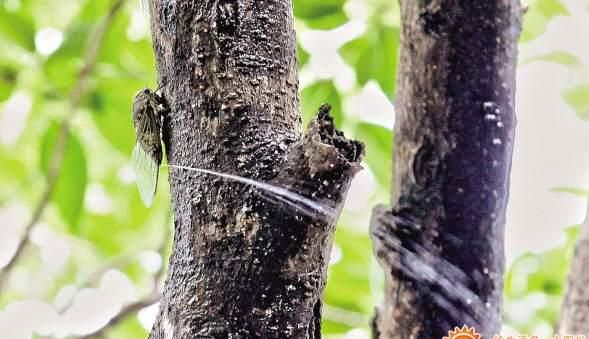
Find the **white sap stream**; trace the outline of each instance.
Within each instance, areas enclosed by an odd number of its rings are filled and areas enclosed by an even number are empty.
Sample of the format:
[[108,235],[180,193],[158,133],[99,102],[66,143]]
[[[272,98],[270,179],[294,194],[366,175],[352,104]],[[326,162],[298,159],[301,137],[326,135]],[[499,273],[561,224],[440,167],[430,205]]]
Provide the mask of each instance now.
[[[493,314],[492,306],[479,298],[463,283],[467,277],[456,267],[442,259],[438,259],[425,249],[413,244],[414,250],[410,250],[402,246],[399,239],[385,238],[384,246],[388,248],[392,257],[388,259],[391,264],[411,277],[428,285],[437,287],[437,292],[431,291],[431,302],[436,303],[453,315],[463,315],[465,323],[477,324],[477,320],[484,319]],[[274,185],[239,176],[206,169],[175,165],[162,165],[171,168],[196,172],[218,177],[252,186],[270,194],[262,197],[273,202],[278,202],[286,204],[296,212],[314,218],[318,218],[330,222],[334,221],[336,216],[336,210],[328,205],[323,204],[279,186]]]
[[206,169],[168,164],[163,166],[173,168],[197,172],[215,176],[252,186],[271,194],[274,199],[290,206],[308,216],[313,217],[319,217],[326,220],[332,220],[335,218],[336,212],[334,208],[318,202],[306,197],[288,190],[286,188],[235,175],[215,171]]

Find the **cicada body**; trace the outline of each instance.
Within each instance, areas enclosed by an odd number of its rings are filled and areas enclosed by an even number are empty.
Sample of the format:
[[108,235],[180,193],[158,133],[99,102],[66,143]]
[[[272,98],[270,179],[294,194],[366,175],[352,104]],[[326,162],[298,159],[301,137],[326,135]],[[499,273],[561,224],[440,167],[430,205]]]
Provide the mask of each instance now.
[[132,161],[136,176],[137,183],[140,194],[144,204],[149,208],[152,204],[156,193],[159,170],[163,156],[161,140],[161,114],[167,109],[162,97],[147,87],[136,94],[134,101],[132,117],[136,133],[136,144],[132,154]]

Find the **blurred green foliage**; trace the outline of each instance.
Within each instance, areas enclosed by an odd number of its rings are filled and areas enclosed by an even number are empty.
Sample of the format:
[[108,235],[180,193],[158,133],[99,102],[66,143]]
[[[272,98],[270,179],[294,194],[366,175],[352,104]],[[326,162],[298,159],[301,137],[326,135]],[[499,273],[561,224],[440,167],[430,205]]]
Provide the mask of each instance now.
[[566,90],[563,94],[565,101],[574,108],[578,116],[583,119],[589,120],[589,83],[585,83]]
[[[571,264],[574,246],[578,237],[579,226],[566,229],[567,240],[562,246],[549,250],[541,254],[526,254],[520,257],[513,263],[506,276],[505,285],[505,310],[504,317],[506,321],[523,333],[536,333],[539,326],[555,327],[558,321],[568,271]],[[522,313],[528,314],[522,318]]]
[[[87,185],[87,166],[86,159],[82,145],[75,135],[72,135],[66,143],[61,164],[63,168],[58,178],[52,197],[69,229],[74,234],[78,233],[79,218],[82,212],[84,197]],[[59,124],[53,123],[49,125],[46,133],[42,138],[40,163],[44,174],[46,177],[54,165],[52,157],[60,129]]]
[[568,12],[565,6],[558,0],[532,0],[525,3],[527,7],[527,11],[525,15],[525,25],[520,39],[525,42],[533,39],[544,33],[549,22],[553,18],[560,15],[568,15]]
[[[88,275],[120,255],[133,256],[143,250],[156,248],[163,235],[170,202],[167,178],[162,174],[155,204],[151,209],[144,208],[133,182],[129,178],[129,159],[134,143],[134,132],[130,117],[131,100],[138,89],[156,84],[155,66],[148,27],[148,19],[137,3],[129,1],[109,30],[99,56],[97,67],[90,79],[89,90],[72,122],[72,134],[67,144],[60,178],[43,221],[52,229],[67,236],[73,244],[71,258],[65,267],[46,281],[46,290],[36,296],[41,299],[52,300],[63,285],[79,283],[79,276]],[[7,107],[10,100],[18,95],[30,101],[30,111],[17,113],[26,116],[22,131],[10,142],[0,143],[0,204],[18,202],[31,211],[40,198],[59,124],[69,109],[67,98],[79,72],[88,36],[110,5],[107,0],[87,0],[71,2],[50,2],[43,0],[5,0],[0,5],[0,91],[0,107]],[[361,34],[350,37],[339,49],[340,56],[355,74],[355,85],[342,89],[334,79],[314,79],[301,89],[301,110],[308,122],[321,103],[330,102],[338,126],[367,144],[366,164],[377,184],[373,202],[384,202],[381,197],[388,195],[392,179],[390,159],[392,155],[393,134],[390,129],[347,114],[345,98],[359,93],[363,86],[374,80],[392,102],[394,96],[400,27],[397,1],[383,0],[368,0],[360,2],[366,13]],[[358,327],[368,332],[368,321],[377,302],[373,286],[379,285],[367,230],[370,210],[357,214],[344,212],[336,236],[336,247],[341,256],[330,268],[330,278],[327,289],[324,331],[328,338],[334,338]],[[530,332],[541,322],[553,324],[556,320],[575,232],[572,228],[566,245],[540,255],[526,255],[516,261],[509,271],[506,284],[506,322],[524,332]],[[349,23],[351,0],[294,0],[294,10],[301,31],[333,29]],[[531,41],[543,33],[551,18],[569,14],[558,0],[534,0],[526,16],[522,42]],[[564,93],[564,97],[585,120],[589,118],[589,86],[583,84]],[[546,298],[533,317],[523,320],[512,317],[510,306],[533,295],[540,295]],[[146,331],[134,316],[108,334],[109,339],[144,337]],[[51,26],[63,34],[63,41],[55,43],[56,50],[48,52],[40,50],[39,32]],[[121,267],[140,290],[145,290],[150,274],[135,264]],[[21,266],[29,270],[32,279],[40,278],[38,252],[30,251]],[[574,58],[561,51],[556,51],[544,59],[566,64],[575,64]],[[23,292],[11,291],[0,297],[0,309],[12,301],[29,297]],[[315,56],[298,45],[300,67],[305,68]],[[106,207],[93,201],[102,194],[110,200]]]

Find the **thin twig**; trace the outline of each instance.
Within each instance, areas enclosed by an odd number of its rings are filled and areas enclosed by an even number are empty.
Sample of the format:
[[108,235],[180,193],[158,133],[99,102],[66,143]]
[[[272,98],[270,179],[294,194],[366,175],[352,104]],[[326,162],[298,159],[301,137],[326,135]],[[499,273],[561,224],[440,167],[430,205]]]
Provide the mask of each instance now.
[[70,123],[80,104],[82,98],[86,92],[88,80],[96,65],[99,50],[102,46],[106,34],[114,19],[122,7],[125,0],[115,0],[113,5],[89,38],[84,58],[84,64],[78,75],[77,80],[68,96],[69,110],[60,125],[60,129],[55,146],[51,154],[47,177],[47,184],[36,207],[33,212],[32,217],[24,229],[24,233],[18,244],[14,254],[1,272],[0,277],[0,292],[5,281],[11,271],[23,253],[29,241],[30,235],[33,228],[40,219],[49,202],[51,196],[55,187],[61,171],[61,167],[70,133]]
[[[88,275],[83,279],[81,283],[77,284],[76,288],[78,291],[91,286],[97,285],[101,277],[108,271],[112,269],[116,269],[120,270],[124,268],[130,264],[135,258],[131,254],[127,253],[127,254],[117,257],[105,264],[100,267]],[[72,294],[67,301],[60,307],[57,310],[59,314],[64,314],[72,305],[75,299],[76,294]]]
[[112,318],[109,321],[105,326],[94,332],[85,336],[80,337],[77,339],[90,339],[99,338],[108,330],[113,327],[117,325],[128,317],[135,314],[142,309],[152,305],[159,301],[162,296],[158,293],[153,293],[142,299],[137,301],[129,304],[122,308],[120,312]]
[[[130,264],[134,258],[131,253],[126,253],[115,258],[102,266],[87,276],[77,287],[78,290],[94,285],[104,273],[111,269],[120,269]],[[164,259],[169,241],[172,233],[169,227],[170,222],[172,219],[171,208],[170,211],[167,215],[164,227],[165,233],[155,250],[159,254],[162,259],[162,263],[158,270],[154,274],[152,278],[154,292],[158,290],[160,281],[165,272]],[[64,314],[73,303],[75,295],[72,295],[69,299],[63,306],[59,308],[58,313]],[[140,252],[147,249],[139,250]]]
[[92,333],[78,338],[76,339],[96,339],[101,337],[109,330],[117,325],[128,317],[134,315],[142,309],[149,306],[153,305],[161,299],[160,286],[160,281],[163,276],[165,271],[164,258],[170,236],[172,233],[169,225],[172,218],[172,214],[171,210],[166,218],[165,229],[165,235],[157,249],[157,252],[161,255],[162,263],[158,271],[153,274],[153,284],[152,291],[145,297],[140,300],[129,304],[124,307],[112,318],[103,327]]

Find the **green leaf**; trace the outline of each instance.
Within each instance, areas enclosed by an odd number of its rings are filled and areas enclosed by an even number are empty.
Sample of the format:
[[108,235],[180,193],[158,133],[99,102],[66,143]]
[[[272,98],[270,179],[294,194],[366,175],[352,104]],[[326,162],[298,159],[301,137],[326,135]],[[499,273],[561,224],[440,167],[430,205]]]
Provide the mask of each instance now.
[[[117,16],[108,30],[104,39],[104,43],[103,48],[100,49],[100,61],[116,64],[120,61],[122,51],[127,48],[126,44],[128,43],[127,36],[127,29],[129,25],[129,17],[125,16]],[[153,50],[149,54],[153,54]]]
[[381,186],[390,187],[392,180],[392,161],[386,161],[386,159],[391,159],[393,154],[393,131],[378,125],[367,123],[361,123],[357,125],[355,136],[356,138],[364,143],[366,147],[366,155],[365,160]]
[[337,89],[331,80],[321,80],[303,89],[301,96],[301,107],[303,114],[303,123],[305,127],[311,119],[314,118],[319,108],[322,104],[327,103],[332,106],[331,114],[337,126],[342,126],[343,115],[342,111],[341,98]]
[[135,132],[132,121],[131,114],[133,99],[136,92],[144,86],[140,81],[129,79],[102,79],[95,91],[91,93],[89,102],[87,104],[90,110],[98,128],[108,141],[120,151],[130,156],[135,142]]
[[573,187],[568,187],[564,186],[566,187],[556,187],[550,190],[550,191],[560,193],[564,193],[571,194],[576,196],[585,198],[589,198],[589,190],[581,188]]
[[137,317],[129,317],[123,320],[120,324],[114,327],[109,332],[109,338],[114,339],[141,338],[147,337],[148,333],[142,326]]
[[367,82],[372,79],[376,80],[387,96],[392,97],[395,89],[395,79],[398,60],[399,28],[382,25],[367,28],[366,33],[358,38],[349,42],[340,48],[340,52],[345,61],[356,70],[357,79],[360,85],[364,85]]
[[580,65],[581,61],[575,56],[565,51],[559,50],[556,51],[524,60],[522,64],[525,64],[536,61],[545,61],[552,62],[563,65],[567,66],[571,66]]
[[[0,5],[0,36],[17,45],[31,52],[35,52],[35,46],[34,42],[35,32],[34,21],[30,14],[22,10],[15,12],[7,11],[4,7]],[[7,46],[3,46],[3,48],[8,48]]]
[[3,101],[9,98],[15,86],[17,81],[18,71],[15,67],[13,67],[6,65],[0,65],[0,101]]
[[578,117],[584,120],[589,120],[589,82],[581,85],[568,89],[564,91],[563,96],[564,100],[574,109]]
[[554,17],[558,15],[570,15],[564,4],[559,0],[537,0],[533,6],[536,8],[548,18]]
[[310,28],[328,30],[340,26],[349,20],[343,10],[343,5],[345,4],[345,0],[324,0],[320,1],[312,0],[296,0],[294,6],[294,13],[296,17],[304,21]]
[[[509,270],[505,282],[505,297],[507,306],[505,315],[507,322],[517,326],[518,330],[525,332],[532,328],[539,322],[557,323],[559,311],[566,282],[566,278],[573,256],[575,244],[579,235],[579,226],[573,226],[565,230],[567,240],[564,245],[539,254],[527,253],[516,259]],[[522,318],[518,316],[510,314],[510,310],[516,313],[520,312],[513,307],[509,307],[510,303],[520,303],[533,295],[542,295],[548,301],[540,306],[534,315],[524,323],[515,323],[509,318]]]
[[297,44],[297,48],[298,62],[299,68],[301,68],[308,62],[310,57],[309,53],[305,50],[303,48],[298,42]]
[[91,242],[102,255],[109,256],[116,255],[129,250],[129,239],[141,237],[142,241],[136,247],[146,247],[141,244],[158,242],[164,224],[161,220],[162,209],[157,207],[159,201],[169,204],[170,196],[164,187],[167,183],[165,175],[160,180],[160,185],[154,206],[148,209],[143,204],[135,185],[122,185],[116,177],[108,179],[105,186],[107,193],[112,200],[113,212],[106,215],[97,215],[88,213],[80,231],[81,236]]
[[57,50],[48,57],[43,67],[47,79],[64,95],[70,90],[74,83],[82,63],[82,59],[87,38],[92,28],[90,25],[82,24],[77,24],[68,29],[64,34],[64,42]]
[[79,16],[79,20],[87,22],[96,22],[106,14],[112,5],[112,1],[104,0],[86,0],[83,6],[80,11]]
[[[79,219],[82,212],[85,192],[87,183],[87,166],[86,159],[82,145],[75,135],[70,134],[65,147],[60,173],[55,186],[52,197],[52,201],[56,204],[60,213],[73,232],[77,233],[79,226]],[[41,169],[47,175],[53,155],[60,127],[57,123],[52,123],[48,129],[42,140],[41,151]]]
[[12,196],[17,190],[20,191],[18,187],[28,180],[27,176],[23,173],[27,173],[27,168],[23,161],[22,156],[12,148],[8,148],[0,147],[0,164],[2,164],[2,168],[0,171],[0,208],[4,201],[15,200]]
[[[136,41],[129,40],[127,32],[130,22],[129,18],[124,16],[119,16],[113,23],[106,34],[103,47],[100,51],[99,62],[102,67],[98,67],[96,75],[105,77],[130,78],[141,82],[142,86],[156,87],[156,66],[152,43],[150,39],[143,39]],[[134,88],[135,91],[140,88]]]
[[[323,323],[325,333],[343,333],[357,326],[368,324],[368,320],[373,311],[373,300],[370,287],[369,274],[371,262],[371,257],[365,254],[370,252],[371,245],[367,234],[351,232],[349,228],[338,226],[335,237],[336,246],[341,250],[341,257],[340,261],[330,266],[328,273],[329,277],[325,293],[325,303],[331,307],[336,308],[336,312],[324,312]],[[355,323],[349,323],[336,313],[349,313],[343,318],[350,318]]]
[[520,41],[525,42],[534,39],[546,31],[546,28],[550,20],[559,15],[569,15],[567,10],[560,0],[537,0],[530,3],[528,10],[524,16],[523,29],[521,36]]

